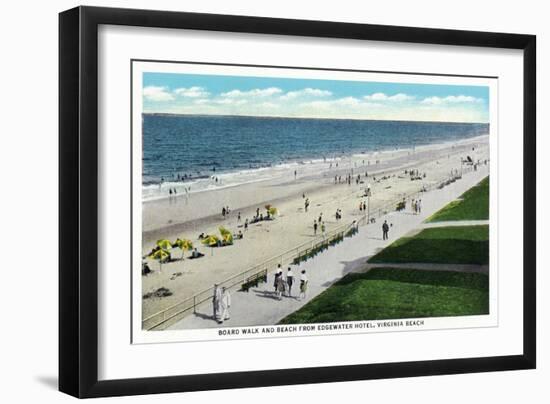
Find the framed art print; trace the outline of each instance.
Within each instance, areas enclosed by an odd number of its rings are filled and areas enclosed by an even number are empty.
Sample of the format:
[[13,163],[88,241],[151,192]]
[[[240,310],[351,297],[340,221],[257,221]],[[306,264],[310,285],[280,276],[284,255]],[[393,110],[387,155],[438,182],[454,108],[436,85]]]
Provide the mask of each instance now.
[[535,364],[535,36],[169,12],[80,7],[60,14],[60,341],[60,390],[78,397],[90,397],[534,368]]

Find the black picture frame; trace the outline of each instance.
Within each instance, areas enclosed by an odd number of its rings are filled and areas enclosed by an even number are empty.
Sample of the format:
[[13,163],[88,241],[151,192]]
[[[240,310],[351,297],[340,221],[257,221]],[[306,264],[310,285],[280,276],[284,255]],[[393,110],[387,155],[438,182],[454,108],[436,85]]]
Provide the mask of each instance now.
[[[528,35],[403,27],[299,20],[143,10],[78,7],[59,14],[59,246],[59,391],[81,398],[268,386],[479,372],[536,368],[536,77],[536,36]],[[213,374],[204,374],[117,380],[98,381],[98,104],[98,27],[102,24],[163,28],[186,29],[395,42],[519,49],[524,53],[523,97],[524,187],[523,288],[523,355],[358,365]]]

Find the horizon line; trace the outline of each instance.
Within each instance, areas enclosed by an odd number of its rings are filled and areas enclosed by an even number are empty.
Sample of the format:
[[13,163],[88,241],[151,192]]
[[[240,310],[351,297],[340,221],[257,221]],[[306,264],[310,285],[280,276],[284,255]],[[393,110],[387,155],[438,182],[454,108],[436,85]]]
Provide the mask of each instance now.
[[394,119],[352,118],[341,118],[305,117],[283,116],[258,115],[234,114],[202,114],[182,113],[160,112],[142,112],[141,115],[181,116],[202,117],[234,117],[257,118],[280,119],[301,119],[305,120],[309,119],[314,120],[347,120],[364,121],[387,122],[403,122],[426,123],[437,123],[460,124],[485,124],[490,125],[490,122],[451,121],[436,121],[416,120]]

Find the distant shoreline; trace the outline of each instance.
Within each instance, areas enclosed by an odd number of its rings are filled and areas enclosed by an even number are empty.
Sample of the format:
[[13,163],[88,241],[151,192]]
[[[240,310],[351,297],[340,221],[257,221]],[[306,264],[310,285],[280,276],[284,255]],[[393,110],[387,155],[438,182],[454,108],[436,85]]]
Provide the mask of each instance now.
[[343,121],[351,120],[354,121],[383,122],[417,123],[436,124],[483,124],[490,125],[490,122],[474,122],[452,121],[429,121],[417,120],[379,119],[348,118],[331,118],[315,117],[285,116],[263,115],[262,116],[246,115],[207,114],[195,114],[175,113],[153,112],[142,112],[142,116],[146,115],[153,116],[188,117],[203,117],[214,118],[218,117],[223,118],[248,118],[265,119],[314,120]]

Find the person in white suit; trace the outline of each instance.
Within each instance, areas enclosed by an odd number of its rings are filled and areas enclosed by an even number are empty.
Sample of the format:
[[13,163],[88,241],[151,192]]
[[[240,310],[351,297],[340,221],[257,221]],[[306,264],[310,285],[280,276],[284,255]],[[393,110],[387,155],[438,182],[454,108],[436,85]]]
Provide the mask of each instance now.
[[226,320],[230,320],[230,316],[229,309],[231,305],[231,296],[229,292],[229,290],[224,287],[222,288],[221,307],[222,311],[218,323],[221,324]]

